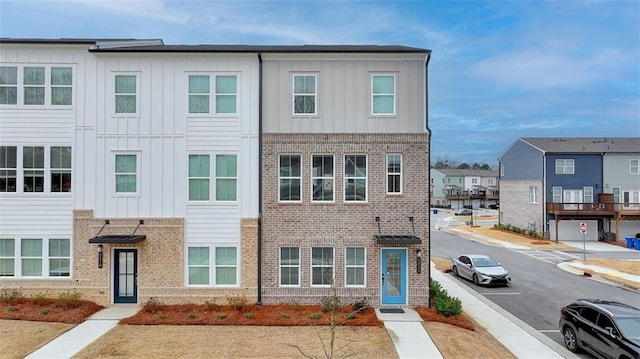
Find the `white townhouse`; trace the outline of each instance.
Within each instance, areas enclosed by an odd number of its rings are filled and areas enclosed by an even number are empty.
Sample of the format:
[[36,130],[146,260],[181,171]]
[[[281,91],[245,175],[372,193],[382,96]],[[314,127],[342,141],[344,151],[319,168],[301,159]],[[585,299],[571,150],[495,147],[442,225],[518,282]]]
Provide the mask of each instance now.
[[227,296],[245,296],[255,301],[257,290],[258,189],[259,179],[259,62],[256,54],[242,46],[168,46],[160,40],[69,40],[0,39],[0,286],[22,287],[27,292],[74,290],[99,303],[141,303],[152,297],[165,302],[223,301]]

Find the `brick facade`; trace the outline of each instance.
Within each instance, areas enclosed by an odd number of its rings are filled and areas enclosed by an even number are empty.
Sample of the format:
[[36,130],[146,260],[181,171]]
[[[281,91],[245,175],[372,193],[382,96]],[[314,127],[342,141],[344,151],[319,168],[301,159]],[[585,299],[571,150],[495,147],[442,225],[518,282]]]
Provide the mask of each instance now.
[[[519,227],[523,229],[531,229],[541,234],[545,231],[545,223],[542,217],[544,209],[545,202],[542,183],[540,180],[526,181],[501,181],[500,186],[500,200],[501,208],[515,209],[506,211],[501,210],[500,215],[500,222],[503,224],[508,224]],[[529,196],[529,187],[537,187],[537,194],[538,196],[537,203],[530,203]]]
[[[377,306],[381,303],[380,287],[381,273],[381,249],[395,247],[377,244],[374,238],[375,234],[414,235],[422,239],[422,244],[399,246],[407,249],[408,305],[423,305],[427,303],[429,270],[428,255],[429,242],[428,173],[428,136],[424,134],[264,134],[263,144],[262,281],[262,300],[267,303],[296,301],[303,303],[318,303],[321,297],[329,295],[331,288],[310,287],[310,247],[333,247],[335,263],[335,285],[340,296],[350,300],[366,297],[370,304]],[[280,154],[300,154],[302,159],[302,201],[298,203],[278,203],[278,159]],[[335,202],[328,203],[311,202],[311,154],[334,154],[335,190]],[[345,203],[343,199],[344,169],[344,154],[367,154],[367,203]],[[362,288],[351,288],[344,285],[345,247],[366,247],[366,286]],[[300,287],[279,287],[279,247],[300,247],[301,263]],[[403,194],[399,195],[386,195],[386,154],[402,153]],[[422,250],[421,273],[417,273],[416,249]],[[380,217],[379,229],[374,217]],[[408,217],[414,217],[413,227]]]

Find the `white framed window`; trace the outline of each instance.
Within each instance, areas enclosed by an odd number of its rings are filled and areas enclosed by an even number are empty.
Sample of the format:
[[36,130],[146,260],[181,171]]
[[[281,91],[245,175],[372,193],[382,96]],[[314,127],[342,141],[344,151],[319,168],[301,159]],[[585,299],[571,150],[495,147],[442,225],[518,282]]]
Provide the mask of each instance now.
[[529,203],[536,204],[534,203],[538,203],[538,188],[535,186],[529,186]]
[[188,266],[188,285],[209,285],[210,281],[209,277],[210,269],[210,260],[209,247],[189,247],[187,252],[188,256],[187,260]]
[[189,180],[189,201],[210,201],[210,155],[189,155],[188,182]]
[[562,187],[557,186],[553,186],[555,187],[552,187],[552,202],[555,203],[562,203],[563,199],[562,200],[563,196],[562,197],[563,192]]
[[345,286],[350,287],[364,287],[366,282],[366,252],[364,247],[347,247],[345,250]]
[[45,173],[45,154],[44,147],[38,146],[23,146],[23,170],[24,192],[44,192],[45,186],[44,187]]
[[630,174],[640,174],[640,160],[638,159],[630,159],[629,162]]
[[15,270],[15,239],[11,238],[0,238],[0,277],[13,277],[16,275]]
[[393,74],[373,74],[371,78],[372,98],[372,115],[395,115],[396,111],[396,76]]
[[45,105],[45,67],[23,67],[23,95],[25,105]]
[[503,177],[505,172],[505,166],[502,162],[500,165],[500,177]]
[[622,196],[623,194],[623,205],[625,209],[636,209],[640,208],[640,190],[632,190],[630,191],[623,191]]
[[302,176],[301,172],[302,164],[300,155],[284,154],[279,156],[279,201],[285,202],[301,202],[301,182]]
[[345,202],[367,202],[367,155],[345,155],[344,160],[344,198]]
[[43,256],[42,239],[21,239],[21,272],[23,277],[41,277],[43,274]]
[[611,190],[612,188],[613,199],[614,203],[622,203],[622,194],[621,187],[612,187]]
[[236,247],[212,246],[190,246],[187,250],[187,284],[194,286],[238,286],[238,252]]
[[115,114],[137,114],[138,110],[138,76],[133,74],[117,74],[115,77]]
[[330,286],[333,284],[334,276],[334,247],[311,247],[311,286]]
[[317,115],[317,75],[313,74],[293,74],[293,115]]
[[58,105],[72,105],[73,91],[73,75],[72,68],[68,67],[52,67],[50,76],[51,86],[51,104],[55,106]]
[[115,154],[115,192],[118,194],[126,194],[137,193],[137,176],[138,178],[137,169],[138,167],[136,154]]
[[402,154],[387,154],[387,194],[402,194]]
[[237,156],[229,154],[216,155],[216,201],[237,201]]
[[296,287],[300,286],[300,247],[280,247],[280,275],[279,282],[281,287]]
[[0,192],[17,192],[17,146],[0,146]]
[[583,187],[583,203],[593,203],[594,199],[594,196],[593,187]]
[[574,174],[575,170],[574,165],[574,159],[556,159],[555,162],[555,173],[558,174]]
[[59,192],[71,192],[71,184],[72,174],[71,170],[72,162],[71,157],[72,155],[71,146],[52,146],[50,149],[50,168],[51,190],[52,193]]
[[49,277],[70,277],[70,239],[49,239],[49,246],[48,250],[49,254]]
[[238,113],[237,109],[238,93],[238,75],[222,75],[196,74],[188,76],[188,112],[191,114],[211,114],[212,112],[218,115],[234,115]]
[[334,201],[334,159],[333,155],[312,155],[312,170],[311,172],[312,194],[311,198],[312,202],[330,202]]
[[5,105],[17,105],[18,101],[18,68],[15,66],[0,66],[0,104]]

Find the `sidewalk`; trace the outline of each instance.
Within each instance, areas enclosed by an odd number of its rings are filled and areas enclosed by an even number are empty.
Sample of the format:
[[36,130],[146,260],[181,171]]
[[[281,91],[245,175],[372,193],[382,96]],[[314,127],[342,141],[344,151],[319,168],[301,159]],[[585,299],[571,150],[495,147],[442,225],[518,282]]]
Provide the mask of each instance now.
[[91,343],[115,327],[121,319],[132,316],[141,309],[136,306],[119,306],[104,309],[96,313],[90,317],[84,322],[58,337],[29,355],[25,359],[65,359],[70,358]]

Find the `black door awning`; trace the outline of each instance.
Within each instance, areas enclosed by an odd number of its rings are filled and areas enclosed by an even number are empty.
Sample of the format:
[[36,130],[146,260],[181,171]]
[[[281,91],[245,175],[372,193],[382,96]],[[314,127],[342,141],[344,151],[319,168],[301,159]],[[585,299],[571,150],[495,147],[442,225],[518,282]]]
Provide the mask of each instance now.
[[89,239],[89,243],[98,243],[127,244],[136,243],[146,239],[146,235],[105,235],[103,236],[97,236]]
[[392,245],[396,244],[399,245],[420,244],[422,243],[421,239],[413,235],[374,235],[377,244],[386,245]]

